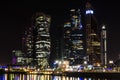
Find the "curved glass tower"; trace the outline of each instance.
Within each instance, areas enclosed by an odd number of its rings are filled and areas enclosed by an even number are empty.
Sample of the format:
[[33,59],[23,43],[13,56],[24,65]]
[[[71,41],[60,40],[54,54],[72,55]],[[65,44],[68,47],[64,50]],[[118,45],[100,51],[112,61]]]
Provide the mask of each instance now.
[[37,68],[42,69],[48,68],[49,64],[48,60],[50,55],[51,42],[50,38],[50,34],[49,30],[51,21],[51,17],[50,16],[43,13],[35,13],[37,14],[33,15],[32,20],[32,26],[30,30],[29,29],[29,34],[27,34],[26,42],[27,48],[27,62],[29,66]]
[[50,25],[50,18],[51,20],[50,16],[46,15],[42,13],[38,13],[40,14],[36,14],[34,20],[35,18],[34,27],[34,51],[33,52],[35,55],[37,66],[42,69],[47,68],[49,66],[48,61],[50,54],[50,44],[51,46],[50,39],[50,35],[49,31]]

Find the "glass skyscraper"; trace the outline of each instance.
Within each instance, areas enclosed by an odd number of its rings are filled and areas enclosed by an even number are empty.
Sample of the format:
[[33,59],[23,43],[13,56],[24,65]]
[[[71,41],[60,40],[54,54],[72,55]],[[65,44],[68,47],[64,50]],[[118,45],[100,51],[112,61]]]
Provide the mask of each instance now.
[[98,25],[96,19],[94,15],[94,12],[90,3],[87,2],[86,5],[86,11],[85,18],[86,24],[85,22],[86,26],[86,52],[89,57],[89,61],[88,59],[89,64],[91,64],[95,66],[99,64],[100,64],[101,61],[100,60],[101,47],[100,44],[100,37],[98,29]]
[[43,13],[35,13],[37,14],[33,15],[32,20],[32,25],[30,30],[29,30],[27,35],[26,38],[27,54],[26,56],[28,57],[26,58],[27,60],[28,65],[38,68],[43,69],[47,68],[49,66],[49,62],[48,62],[50,54],[51,42],[49,28],[50,28],[51,18],[50,16]]
[[70,11],[70,15],[71,19],[70,17],[70,22],[67,22],[64,26],[64,58],[69,60],[71,66],[72,65],[82,64],[83,58],[85,54],[84,44],[84,40],[83,27],[81,23],[82,23],[81,20],[80,9],[71,9]]

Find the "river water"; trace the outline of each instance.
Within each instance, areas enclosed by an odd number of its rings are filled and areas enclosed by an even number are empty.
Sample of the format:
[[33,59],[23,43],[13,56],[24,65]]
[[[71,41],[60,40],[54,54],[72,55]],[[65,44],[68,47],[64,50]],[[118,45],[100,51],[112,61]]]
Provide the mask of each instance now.
[[100,78],[95,78],[89,77],[90,78],[86,77],[88,78],[84,77],[73,77],[63,76],[59,76],[45,75],[38,75],[28,74],[30,75],[22,74],[0,74],[0,80],[120,80],[120,79],[114,79]]

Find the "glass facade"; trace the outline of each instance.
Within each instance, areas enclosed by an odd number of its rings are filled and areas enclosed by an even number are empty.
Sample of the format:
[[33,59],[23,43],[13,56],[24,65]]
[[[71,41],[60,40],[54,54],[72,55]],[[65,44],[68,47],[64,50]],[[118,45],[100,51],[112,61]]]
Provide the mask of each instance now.
[[34,48],[36,56],[36,60],[38,61],[36,61],[39,68],[40,66],[41,70],[43,68],[47,68],[49,65],[48,61],[50,54],[50,45],[51,47],[50,39],[50,35],[49,31],[50,25],[50,16],[48,16],[44,14],[39,14],[35,19],[35,25],[34,29],[35,27],[35,32],[34,37],[35,35],[34,41],[35,39],[34,45],[35,47]]
[[50,36],[49,27],[50,29],[51,18],[50,16],[43,13],[35,13],[37,14],[33,15],[32,22],[32,27],[30,28],[29,29],[27,33],[26,34],[26,46],[27,52],[26,57],[26,61],[28,65],[34,67],[38,68],[43,69],[47,68],[49,65],[48,58],[49,60],[50,53],[51,43]]
[[78,9],[79,10],[71,9],[70,11],[70,15],[71,17],[70,22],[66,23],[64,26],[64,38],[65,46],[64,50],[65,48],[64,53],[66,54],[64,54],[65,56],[64,57],[70,61],[70,65],[73,65],[82,64],[83,58],[85,54],[84,45],[84,40],[83,27],[81,23],[81,19],[80,10]]
[[92,13],[88,13],[85,15],[86,19],[85,17],[86,21],[86,52],[89,57],[89,63],[96,66],[98,64],[100,64],[100,55],[101,51],[100,40],[100,36],[98,30],[98,25],[94,15],[93,16],[93,12],[92,7],[90,3],[87,3],[86,6],[86,11],[92,11]]

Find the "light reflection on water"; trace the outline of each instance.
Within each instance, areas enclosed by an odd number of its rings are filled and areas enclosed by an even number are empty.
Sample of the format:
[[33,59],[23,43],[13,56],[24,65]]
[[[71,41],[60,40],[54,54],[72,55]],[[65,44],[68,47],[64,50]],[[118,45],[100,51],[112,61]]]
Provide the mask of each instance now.
[[74,77],[60,76],[56,76],[46,75],[36,75],[28,74],[30,75],[20,74],[0,74],[0,80],[116,80],[114,79],[108,79],[102,78],[104,79],[100,78],[88,78]]

